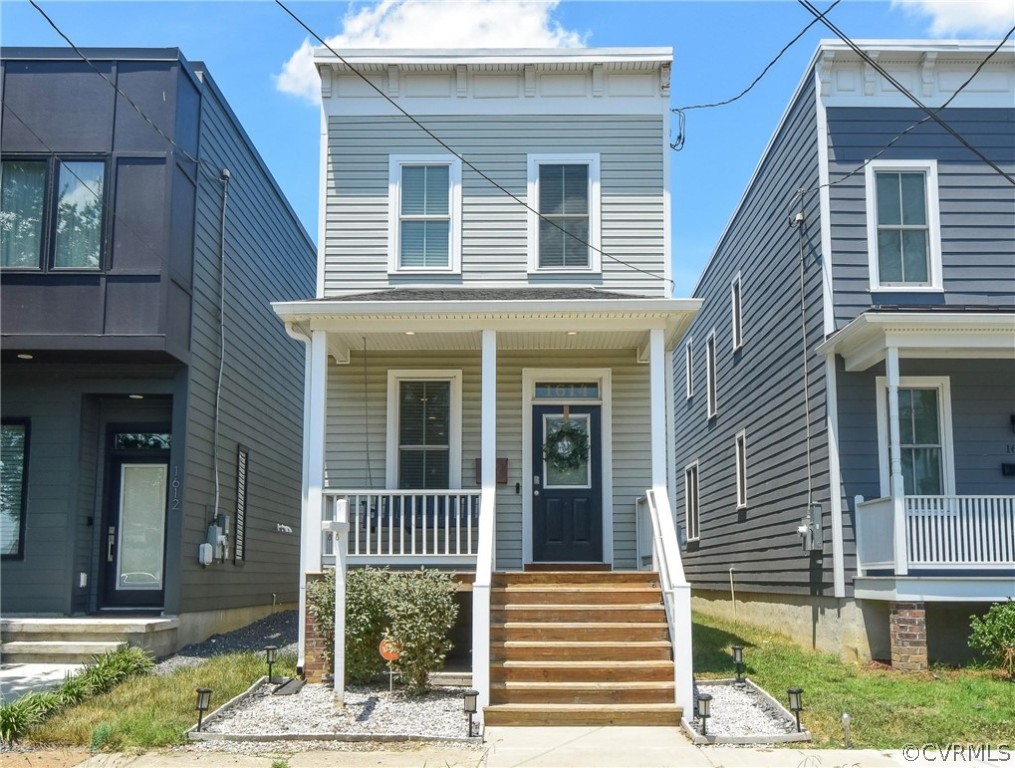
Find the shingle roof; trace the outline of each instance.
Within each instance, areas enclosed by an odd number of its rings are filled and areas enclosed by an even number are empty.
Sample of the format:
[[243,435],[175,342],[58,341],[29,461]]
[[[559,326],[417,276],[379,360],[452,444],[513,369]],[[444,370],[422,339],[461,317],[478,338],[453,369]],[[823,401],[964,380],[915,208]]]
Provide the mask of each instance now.
[[362,301],[377,302],[481,302],[504,301],[563,301],[620,300],[644,297],[597,290],[593,288],[530,287],[520,288],[400,288],[348,295],[327,297],[322,300],[340,302],[358,302]]

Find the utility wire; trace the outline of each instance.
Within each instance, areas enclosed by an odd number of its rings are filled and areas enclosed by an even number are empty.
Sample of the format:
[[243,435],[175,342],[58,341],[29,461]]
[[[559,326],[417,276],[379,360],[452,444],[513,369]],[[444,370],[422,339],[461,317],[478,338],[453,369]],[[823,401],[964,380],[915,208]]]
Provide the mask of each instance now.
[[170,137],[150,118],[144,112],[132,98],[125,93],[82,52],[57,25],[49,15],[33,0],[29,0],[30,4],[36,9],[53,29],[89,67],[112,87],[156,133],[171,145],[177,149],[189,160],[198,165],[200,161],[178,144]]
[[1015,178],[1006,172],[940,117],[935,110],[931,109],[925,105],[876,61],[872,58],[835,25],[825,18],[809,0],[798,0],[798,3],[819,19],[826,27],[840,38],[851,49],[917,107],[926,113],[929,119],[939,124],[943,129],[975,155],[994,170],[1015,187]]
[[488,175],[423,124],[342,56],[280,0],[275,0],[277,5],[352,72],[367,84],[370,88],[387,101],[405,117],[443,148],[453,155],[467,167],[504,194],[538,217],[540,221],[548,223],[572,239],[609,260],[622,265],[640,273],[669,283],[672,289],[675,285],[674,281],[658,273],[638,267],[606,252],[567,230],[555,221],[542,213]]
[[[767,74],[770,70],[793,45],[797,42],[820,20],[819,16],[809,23],[779,51],[777,55],[767,64],[756,78],[743,90],[737,95],[722,101],[711,103],[685,106],[674,108],[670,111],[678,116],[678,129],[676,138],[669,146],[675,151],[682,150],[686,140],[685,123],[686,125],[685,111],[713,108],[725,106],[735,102],[749,93]],[[839,4],[842,0],[835,0],[820,16],[822,17],[827,14]]]
[[[805,195],[815,192],[823,188],[837,185],[847,180],[864,169],[873,161],[880,157],[906,135],[921,125],[931,120],[932,116],[928,115],[912,124],[893,138],[878,151],[855,168],[834,181],[827,182],[812,188],[798,190],[790,204],[790,209]],[[996,55],[1015,32],[1015,26],[1012,26],[998,44],[976,68],[972,74],[967,78],[935,112],[940,112],[949,106],[955,99],[975,78],[989,61]]]

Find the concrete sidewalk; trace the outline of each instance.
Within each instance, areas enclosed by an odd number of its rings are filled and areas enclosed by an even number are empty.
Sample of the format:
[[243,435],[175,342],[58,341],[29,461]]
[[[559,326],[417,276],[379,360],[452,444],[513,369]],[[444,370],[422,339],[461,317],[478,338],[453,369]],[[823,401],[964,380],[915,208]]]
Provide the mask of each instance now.
[[401,751],[312,751],[287,755],[289,744],[279,742],[273,755],[252,756],[202,750],[155,753],[144,755],[96,755],[80,764],[80,768],[183,768],[187,766],[231,766],[237,768],[267,768],[274,759],[285,754],[290,768],[420,768],[439,766],[443,768],[657,768],[784,768],[848,766],[852,768],[899,768],[908,764],[874,750],[755,749],[724,747],[695,748],[677,729],[637,727],[539,727],[533,728],[491,728],[487,731],[485,749],[481,751],[421,745]]
[[0,696],[5,701],[11,701],[30,691],[39,691],[54,688],[60,685],[68,675],[74,674],[82,669],[83,665],[75,664],[18,663],[2,663],[0,667]]

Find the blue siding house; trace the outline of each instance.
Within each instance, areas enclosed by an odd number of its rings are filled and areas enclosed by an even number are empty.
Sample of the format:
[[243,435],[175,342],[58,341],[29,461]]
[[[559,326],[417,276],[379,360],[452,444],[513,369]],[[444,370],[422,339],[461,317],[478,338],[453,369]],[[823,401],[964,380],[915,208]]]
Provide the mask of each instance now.
[[732,614],[790,632],[801,642],[851,658],[889,660],[900,669],[924,669],[929,661],[958,661],[964,656],[969,615],[1015,593],[1015,184],[1015,46],[972,42],[866,41],[859,46],[930,109],[942,109],[939,116],[987,159],[980,158],[915,105],[869,63],[839,42],[821,43],[693,294],[705,301],[674,361],[678,522],[684,530],[685,565],[700,610]]
[[86,49],[87,62],[67,49],[7,48],[2,58],[2,208],[0,252],[2,323],[2,493],[0,499],[3,661],[78,660],[127,640],[161,653],[252,620],[296,598],[300,503],[303,354],[274,319],[270,301],[299,298],[313,290],[315,248],[203,63],[188,61],[177,49]]

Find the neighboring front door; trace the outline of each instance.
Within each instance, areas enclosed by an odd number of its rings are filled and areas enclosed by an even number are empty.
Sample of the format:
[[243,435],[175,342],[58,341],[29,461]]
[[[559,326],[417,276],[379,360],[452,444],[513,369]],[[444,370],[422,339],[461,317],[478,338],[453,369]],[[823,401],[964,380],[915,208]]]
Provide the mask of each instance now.
[[544,459],[544,445],[548,436],[556,432],[565,421],[565,408],[560,405],[533,406],[533,505],[533,562],[564,563],[568,562],[603,563],[601,428],[601,405],[572,405],[567,408],[567,421],[584,430],[588,437],[588,458],[564,469],[555,467]]
[[102,608],[118,608],[155,609],[162,607],[165,583],[166,512],[169,466],[168,431],[128,431],[117,429],[110,432],[106,482],[106,507],[101,538]]

